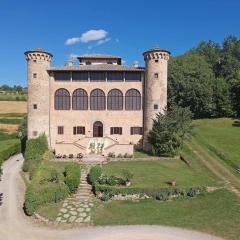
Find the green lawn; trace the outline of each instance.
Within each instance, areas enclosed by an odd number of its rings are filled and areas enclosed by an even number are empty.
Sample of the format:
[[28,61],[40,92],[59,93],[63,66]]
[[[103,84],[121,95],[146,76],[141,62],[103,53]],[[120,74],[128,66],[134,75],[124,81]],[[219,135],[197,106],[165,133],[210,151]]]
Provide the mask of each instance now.
[[168,187],[168,182],[175,179],[178,187],[204,186],[212,186],[219,185],[219,183],[215,176],[214,176],[206,169],[195,161],[193,159],[191,163],[193,166],[189,166],[184,162],[180,160],[162,160],[156,161],[151,160],[147,161],[134,161],[112,162],[108,164],[103,166],[103,173],[109,176],[112,175],[120,177],[124,169],[128,169],[133,175],[132,183],[131,187],[142,188],[155,188]]
[[59,202],[57,203],[49,203],[41,206],[37,209],[37,213],[41,216],[45,217],[45,218],[50,220],[53,221],[55,220],[63,203],[64,202]]
[[143,224],[155,224],[182,227],[206,232],[224,237],[227,239],[238,240],[240,235],[240,201],[231,193],[226,190],[218,190],[218,191],[197,197],[198,198],[180,199],[169,202],[161,202],[154,200],[143,200],[139,202],[125,201],[115,201],[103,203],[99,203],[99,205],[95,206],[92,216],[93,222],[96,225],[120,225]]
[[212,151],[230,166],[235,169],[240,165],[240,125],[240,121],[235,119],[225,118],[215,119],[198,120],[194,121],[193,127],[193,134],[197,141]]

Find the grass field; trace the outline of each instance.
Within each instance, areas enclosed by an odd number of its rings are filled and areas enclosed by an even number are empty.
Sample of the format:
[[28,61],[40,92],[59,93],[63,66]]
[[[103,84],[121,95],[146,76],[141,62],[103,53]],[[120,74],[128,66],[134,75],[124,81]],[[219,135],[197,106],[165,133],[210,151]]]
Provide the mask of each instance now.
[[215,154],[232,168],[235,170],[240,166],[240,121],[236,119],[223,118],[221,119],[212,119],[200,120],[194,121],[193,135],[200,144],[207,148]]
[[187,228],[197,230],[224,237],[225,239],[238,240],[240,235],[240,201],[231,193],[226,190],[218,190],[218,191],[191,199],[184,199],[168,202],[161,202],[154,200],[143,200],[139,202],[125,201],[115,201],[104,203],[100,203],[96,206],[95,206],[92,218],[95,225],[114,225],[151,224],[149,225],[156,224],[174,226]]
[[[178,160],[142,161],[112,162],[108,164],[103,166],[103,173],[109,176],[112,175],[116,176],[121,177],[123,169],[126,169],[133,173],[133,178],[131,187],[136,188],[158,188],[169,187],[168,181],[176,180],[178,187],[209,186],[219,186],[220,182],[216,178],[216,177],[194,159],[193,158],[189,167],[184,161]],[[189,154],[191,152],[189,149]]]

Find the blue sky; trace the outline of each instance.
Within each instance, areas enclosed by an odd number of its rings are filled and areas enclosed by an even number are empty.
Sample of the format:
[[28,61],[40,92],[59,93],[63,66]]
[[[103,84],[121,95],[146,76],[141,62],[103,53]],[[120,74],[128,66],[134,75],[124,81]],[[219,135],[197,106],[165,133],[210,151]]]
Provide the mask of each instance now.
[[[197,1],[189,0],[123,0],[119,1],[115,0],[70,0],[66,1],[60,0],[41,0],[37,1],[27,0],[0,0],[0,84],[20,84],[26,87],[26,63],[23,52],[40,46],[54,55],[52,65],[56,66],[63,65],[70,54],[76,55],[88,53],[101,53],[119,55],[130,65],[137,59],[143,66],[142,52],[147,49],[158,46],[170,50],[174,56],[181,54],[201,41],[210,39],[219,43],[228,35],[240,36],[240,0],[201,0]],[[67,42],[76,44],[67,45],[66,40],[72,39]],[[94,32],[87,32],[91,30],[98,30]]]

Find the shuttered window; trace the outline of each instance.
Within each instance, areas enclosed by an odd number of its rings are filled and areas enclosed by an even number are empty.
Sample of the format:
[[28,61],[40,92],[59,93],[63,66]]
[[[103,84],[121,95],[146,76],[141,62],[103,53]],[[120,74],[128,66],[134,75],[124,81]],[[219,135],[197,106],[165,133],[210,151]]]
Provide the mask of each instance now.
[[71,79],[71,72],[65,71],[67,72],[63,71],[59,71],[61,72],[56,72],[54,73],[54,77],[55,81],[70,81]]
[[84,135],[85,135],[85,127],[83,126],[77,126],[73,127],[73,134],[76,135],[81,135],[79,134]]
[[113,135],[115,134],[122,135],[122,127],[111,127],[110,130],[110,134]]
[[142,135],[142,127],[131,127],[130,131],[131,135]]

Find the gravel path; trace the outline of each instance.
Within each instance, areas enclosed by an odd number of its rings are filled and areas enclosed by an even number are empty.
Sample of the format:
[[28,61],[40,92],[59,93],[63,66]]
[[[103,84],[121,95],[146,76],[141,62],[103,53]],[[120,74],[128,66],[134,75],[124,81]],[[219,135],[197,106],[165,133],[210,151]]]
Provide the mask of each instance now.
[[0,207],[0,240],[56,240],[54,239],[63,240],[75,240],[79,239],[88,240],[120,240],[124,239],[131,240],[221,240],[213,236],[183,229],[170,227],[154,226],[127,226],[105,227],[92,227],[68,229],[54,229],[49,227],[39,226],[31,221],[31,219],[24,216],[22,209],[23,201],[24,185],[19,173],[23,162],[22,156],[18,155],[13,157],[4,163],[3,168],[4,174],[0,183],[0,193],[3,193],[3,203]]

